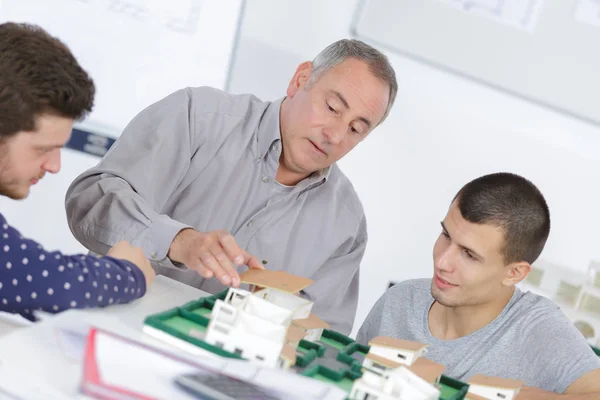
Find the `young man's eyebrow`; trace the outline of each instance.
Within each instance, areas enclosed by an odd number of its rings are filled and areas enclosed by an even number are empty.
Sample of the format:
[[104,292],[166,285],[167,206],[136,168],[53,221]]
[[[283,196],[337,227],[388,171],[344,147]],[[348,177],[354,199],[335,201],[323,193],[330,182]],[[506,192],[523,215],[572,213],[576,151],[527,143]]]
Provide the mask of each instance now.
[[[481,260],[484,260],[484,258],[476,252],[470,248],[461,244],[457,243],[457,245],[463,249],[468,251],[475,257]],[[444,221],[440,222],[442,228],[445,234],[452,240],[452,238],[449,233],[444,224],[443,222]]]

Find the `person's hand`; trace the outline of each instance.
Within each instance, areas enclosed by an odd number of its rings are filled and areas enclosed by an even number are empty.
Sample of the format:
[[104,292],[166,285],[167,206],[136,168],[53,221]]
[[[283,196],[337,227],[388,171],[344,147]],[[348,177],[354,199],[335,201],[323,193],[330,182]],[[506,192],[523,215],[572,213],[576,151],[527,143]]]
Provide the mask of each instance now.
[[178,233],[171,244],[168,256],[172,261],[181,263],[189,268],[197,271],[205,278],[217,277],[224,285],[236,287],[240,286],[240,279],[235,266],[247,265],[249,268],[264,269],[260,262],[253,256],[238,246],[233,236],[225,231],[217,231],[204,233],[193,229],[187,228]]
[[126,260],[136,265],[142,272],[146,280],[146,289],[150,286],[155,277],[155,272],[149,261],[145,256],[142,249],[134,246],[126,241],[120,241],[109,250],[106,255],[114,258]]

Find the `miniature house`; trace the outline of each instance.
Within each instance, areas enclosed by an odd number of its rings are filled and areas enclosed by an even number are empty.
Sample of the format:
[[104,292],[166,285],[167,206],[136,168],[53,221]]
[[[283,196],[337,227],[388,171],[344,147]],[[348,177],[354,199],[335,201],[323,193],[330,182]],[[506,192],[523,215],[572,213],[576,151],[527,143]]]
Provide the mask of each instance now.
[[314,283],[314,281],[310,279],[293,275],[283,271],[277,271],[253,269],[249,269],[240,275],[240,282],[254,286],[255,291],[264,288],[273,288],[286,293],[294,294],[299,292]]
[[366,354],[363,360],[363,368],[375,374],[383,376],[388,372],[402,365],[387,358],[368,352],[370,353]]
[[302,298],[294,294],[288,293],[272,288],[263,288],[253,293],[253,295],[258,296],[268,301],[288,309],[293,312],[293,319],[303,319],[308,318],[313,305],[311,301]]
[[216,300],[206,334],[205,341],[224,350],[237,354],[244,358],[269,366],[274,367],[278,365],[288,326],[283,323],[289,324],[291,313],[287,310],[270,303],[262,299],[248,296],[244,307],[235,307],[220,300]]
[[485,399],[492,400],[514,400],[525,382],[522,381],[488,376],[477,374],[470,379],[468,383],[470,385],[467,397],[470,398],[477,398],[474,396],[479,396]]
[[314,283],[310,279],[292,275],[283,271],[276,271],[252,269],[240,275],[240,281],[253,286],[253,294],[273,303],[285,308],[293,312],[293,319],[304,319],[308,317],[312,308],[313,303],[295,294]]
[[436,363],[424,357],[419,357],[411,366],[407,368],[427,382],[434,385],[440,384],[439,383],[442,375],[445,370],[445,366],[441,364]]
[[404,366],[402,365],[382,376],[374,375],[368,371],[359,379],[354,382],[349,398],[358,400],[437,400],[440,396],[440,391],[434,386],[421,378]]
[[402,364],[410,366],[420,357],[426,353],[428,345],[416,342],[404,340],[383,336],[379,336],[374,338],[368,343],[371,347],[369,352],[373,354],[393,361]]
[[302,329],[292,324],[289,327],[286,334],[286,344],[288,344],[296,348],[301,340],[305,338],[306,332]]
[[324,329],[329,329],[330,325],[326,322],[322,320],[315,315],[311,313],[308,318],[302,319],[296,319],[292,321],[292,324],[303,330],[306,334],[305,340],[316,342],[320,339]]
[[277,366],[284,370],[289,370],[296,362],[296,347],[289,344],[285,344],[282,348],[280,355],[279,361]]

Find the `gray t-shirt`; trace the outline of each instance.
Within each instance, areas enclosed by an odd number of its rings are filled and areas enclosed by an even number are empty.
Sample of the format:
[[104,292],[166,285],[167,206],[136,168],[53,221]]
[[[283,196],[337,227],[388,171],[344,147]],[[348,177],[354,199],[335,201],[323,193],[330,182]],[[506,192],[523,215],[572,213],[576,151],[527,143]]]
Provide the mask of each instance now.
[[469,335],[453,340],[441,340],[433,336],[429,330],[428,315],[434,300],[431,294],[431,279],[418,279],[402,282],[389,289],[377,302],[358,332],[357,342],[366,343],[375,336],[383,335],[430,344],[425,357],[446,366],[445,375],[467,382],[476,373],[512,379],[523,379],[527,385],[562,394],[576,380],[588,372],[600,368],[600,361],[582,335],[550,299],[516,289],[511,299],[496,319],[481,329]]

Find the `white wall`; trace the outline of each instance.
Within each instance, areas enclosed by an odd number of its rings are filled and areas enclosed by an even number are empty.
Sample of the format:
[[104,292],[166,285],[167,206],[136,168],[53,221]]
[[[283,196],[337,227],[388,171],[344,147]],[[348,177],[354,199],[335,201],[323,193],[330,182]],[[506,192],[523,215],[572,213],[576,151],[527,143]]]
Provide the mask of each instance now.
[[[339,163],[355,185],[366,210],[370,240],[362,265],[360,301],[353,333],[357,330],[371,307],[386,288],[389,281],[431,276],[432,248],[451,198],[462,185],[483,174],[500,171],[518,172],[533,181],[545,195],[552,212],[552,232],[542,258],[584,271],[592,258],[600,258],[600,236],[596,228],[600,221],[600,128],[395,54],[387,53],[396,69],[400,88],[395,107],[388,120]],[[250,92],[268,100],[283,96],[286,85],[298,62],[312,59],[323,47],[340,38],[349,36],[349,28],[356,3],[340,0],[295,2],[290,0],[283,1],[253,0],[248,3],[230,88],[234,93]]]

